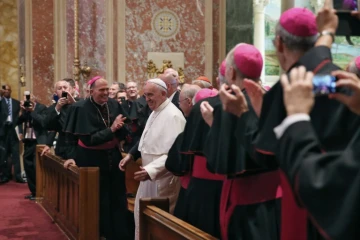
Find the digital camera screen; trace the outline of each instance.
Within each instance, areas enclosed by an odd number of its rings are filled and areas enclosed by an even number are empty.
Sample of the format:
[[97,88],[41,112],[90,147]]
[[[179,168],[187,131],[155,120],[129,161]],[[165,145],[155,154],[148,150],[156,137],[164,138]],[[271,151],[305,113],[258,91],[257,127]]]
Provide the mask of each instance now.
[[313,78],[314,94],[319,95],[324,95],[337,92],[336,91],[336,77],[329,75],[315,75]]
[[334,9],[346,11],[357,11],[358,9],[358,0],[333,0],[333,5]]

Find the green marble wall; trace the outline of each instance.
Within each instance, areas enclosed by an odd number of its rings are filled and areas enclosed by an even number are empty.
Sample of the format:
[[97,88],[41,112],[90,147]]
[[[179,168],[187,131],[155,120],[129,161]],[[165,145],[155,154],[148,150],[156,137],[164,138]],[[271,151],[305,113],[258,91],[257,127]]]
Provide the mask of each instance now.
[[254,28],[253,21],[253,0],[226,0],[226,53],[233,48],[236,44],[241,42],[248,43],[253,43],[253,32]]

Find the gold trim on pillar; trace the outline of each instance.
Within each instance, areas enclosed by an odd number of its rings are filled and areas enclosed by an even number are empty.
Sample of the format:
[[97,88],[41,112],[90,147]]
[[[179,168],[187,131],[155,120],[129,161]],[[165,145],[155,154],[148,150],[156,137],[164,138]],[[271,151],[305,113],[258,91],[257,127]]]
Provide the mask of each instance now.
[[114,12],[113,7],[114,5],[113,0],[107,0],[106,3],[106,78],[110,83],[114,82],[114,43],[113,45],[114,33],[113,29],[114,27]]
[[25,22],[22,24],[25,24],[25,72],[27,88],[29,88],[32,93],[33,91],[33,46],[32,41],[33,43],[32,30],[32,1],[24,1],[25,13]]
[[[80,69],[79,50],[79,32],[78,27],[79,29],[78,20],[78,12],[79,0],[74,0],[74,55],[73,70],[74,80],[79,82],[80,84]],[[82,86],[82,85],[83,84],[79,85]]]
[[117,81],[122,82],[126,82],[126,57],[125,53],[126,45],[126,41],[125,37],[126,35],[125,31],[126,25],[126,18],[125,20],[126,12],[126,4],[125,0],[116,0],[118,1],[117,6],[117,17],[118,15],[117,24],[117,38],[118,44],[117,48],[118,70],[118,77]]
[[205,0],[205,75],[208,76],[211,80],[213,77],[213,1],[211,0]]
[[54,2],[54,82],[61,79],[65,78],[67,74],[66,68],[67,64],[67,48],[66,41],[67,43],[66,24],[66,1],[55,1]]

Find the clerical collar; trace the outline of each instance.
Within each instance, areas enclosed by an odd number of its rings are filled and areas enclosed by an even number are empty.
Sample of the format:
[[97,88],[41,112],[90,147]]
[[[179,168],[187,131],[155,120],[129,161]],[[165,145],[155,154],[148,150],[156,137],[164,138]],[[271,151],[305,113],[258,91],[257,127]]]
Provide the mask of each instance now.
[[154,109],[154,112],[158,112],[164,109],[170,102],[171,101],[167,98],[158,108]]
[[91,95],[90,98],[91,102],[92,102],[96,105],[100,107],[103,107],[106,103],[106,102],[102,104],[97,103],[93,98]]

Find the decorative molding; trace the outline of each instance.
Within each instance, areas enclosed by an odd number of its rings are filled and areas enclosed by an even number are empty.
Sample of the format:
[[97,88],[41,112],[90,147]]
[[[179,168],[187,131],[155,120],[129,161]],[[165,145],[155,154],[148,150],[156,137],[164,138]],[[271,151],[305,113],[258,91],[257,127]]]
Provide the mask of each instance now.
[[219,7],[219,59],[220,63],[219,64],[225,59],[226,55],[226,0],[220,0]]
[[125,30],[126,26],[126,4],[125,0],[117,0],[117,17],[118,15],[117,24],[117,39],[118,43],[117,50],[118,62],[117,81],[122,82],[126,82],[126,58],[125,54],[126,44],[126,37],[125,39],[126,34]]
[[114,26],[114,10],[113,6],[114,6],[113,0],[107,0],[106,3],[106,78],[110,84],[111,83],[114,82],[114,43],[113,45],[114,37],[114,30],[113,32]]
[[211,0],[205,0],[205,72],[204,70],[205,76],[209,76],[209,80],[213,78],[213,1]]
[[55,1],[54,2],[54,82],[60,79],[67,77],[67,47],[66,43],[67,39],[66,18],[67,18],[66,13],[66,1]]
[[269,2],[269,0],[255,0],[253,1],[254,13],[260,12],[263,13],[265,9],[265,8]]
[[25,70],[26,82],[30,85],[28,85],[31,92],[33,92],[33,50],[32,23],[32,1],[24,1],[25,15],[25,22],[22,24],[25,24]]
[[162,9],[158,11],[153,15],[153,16],[151,25],[153,33],[154,33],[159,37],[163,39],[168,39],[175,38],[179,30],[180,26],[180,22],[179,18],[176,13],[168,9]]

